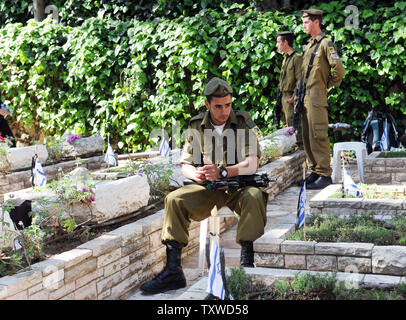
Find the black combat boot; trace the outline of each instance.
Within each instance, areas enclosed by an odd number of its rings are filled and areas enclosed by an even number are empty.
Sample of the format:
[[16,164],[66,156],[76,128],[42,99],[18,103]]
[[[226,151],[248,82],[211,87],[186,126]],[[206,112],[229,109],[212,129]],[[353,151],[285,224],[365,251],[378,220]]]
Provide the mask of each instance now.
[[251,241],[247,241],[245,242],[241,242],[241,248],[240,265],[243,267],[249,267],[253,268],[254,266],[254,259],[253,242]]
[[173,290],[186,287],[186,281],[181,265],[181,255],[184,244],[179,243],[175,241],[169,241],[165,243],[166,247],[166,258],[167,260],[166,265],[162,272],[155,277],[154,279],[143,284],[140,288],[143,292],[151,294],[155,294],[164,292],[169,290]]
[[319,190],[324,188],[333,183],[331,177],[324,176],[320,176],[317,180],[305,187],[309,190]]
[[[312,172],[308,177],[307,176],[305,180],[306,182],[306,186],[308,186],[308,185],[313,183],[314,182],[321,176],[314,172]],[[303,180],[300,180],[297,184],[297,186],[302,186],[303,184]]]

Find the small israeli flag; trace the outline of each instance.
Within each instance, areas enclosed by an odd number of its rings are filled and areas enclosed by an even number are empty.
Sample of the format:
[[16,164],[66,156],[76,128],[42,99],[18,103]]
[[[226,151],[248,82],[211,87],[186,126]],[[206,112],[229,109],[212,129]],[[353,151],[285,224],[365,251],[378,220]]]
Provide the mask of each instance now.
[[388,151],[389,149],[389,144],[388,135],[387,126],[385,123],[385,128],[380,141],[380,145],[381,151]]
[[44,174],[42,166],[40,160],[37,158],[35,162],[35,166],[33,172],[33,178],[32,183],[35,188],[35,186],[39,186],[41,187],[46,185],[47,181],[45,174]]
[[171,149],[169,144],[167,140],[164,138],[163,138],[160,148],[159,147],[159,152],[160,154],[165,156],[166,158],[170,153]]
[[107,151],[105,157],[105,161],[108,165],[112,166],[116,166],[117,165],[115,156],[112,148],[109,142],[108,145]]
[[358,197],[362,194],[361,193],[359,189],[345,168],[343,168],[343,191],[344,195],[351,195],[357,197]]
[[301,228],[303,226],[305,219],[306,212],[305,214],[306,206],[306,183],[305,180],[299,194],[297,210],[297,217],[296,224],[297,228]]
[[208,277],[208,283],[207,292],[223,300],[225,296],[225,288],[222,277],[221,272],[221,267],[220,250],[218,242],[215,238],[211,241],[210,258],[210,267]]

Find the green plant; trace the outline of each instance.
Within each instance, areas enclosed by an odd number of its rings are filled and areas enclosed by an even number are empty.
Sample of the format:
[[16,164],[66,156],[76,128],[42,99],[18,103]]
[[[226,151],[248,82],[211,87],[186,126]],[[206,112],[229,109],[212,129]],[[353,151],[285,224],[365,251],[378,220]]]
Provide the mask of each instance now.
[[226,281],[227,287],[234,299],[239,300],[247,299],[246,295],[250,292],[250,288],[252,280],[250,276],[246,274],[246,273],[243,267],[237,268],[230,268],[231,275],[226,277]]
[[35,259],[41,259],[44,257],[43,248],[43,237],[45,236],[45,232],[36,224],[37,217],[33,217],[31,225],[22,229],[17,231],[17,235],[16,239],[21,246],[27,263],[30,267],[32,261]]
[[[405,235],[406,225],[406,217],[399,216],[386,223],[380,221],[376,221],[371,213],[367,213],[364,215],[356,215],[352,214],[347,218],[342,219],[333,215],[328,215],[325,217],[318,217],[311,223],[306,225],[305,230],[302,228],[287,236],[286,239],[293,240],[302,240],[322,242],[362,242],[373,243],[377,245],[406,245]],[[304,230],[306,234],[306,240],[304,237]]]
[[[31,10],[26,1],[6,0],[0,4],[0,19],[5,23],[0,32],[0,88],[2,99],[9,100],[16,113],[15,119],[48,135],[60,135],[69,127],[84,135],[99,132],[103,138],[110,132],[112,142],[120,150],[142,151],[158,142],[150,139],[150,132],[157,128],[167,128],[168,123],[178,122],[183,130],[187,125],[187,119],[205,108],[201,92],[208,78],[215,76],[223,77],[232,84],[235,93],[234,106],[239,109],[248,110],[261,130],[267,132],[272,121],[272,102],[275,97],[282,57],[275,49],[276,32],[283,26],[298,35],[293,46],[299,50],[308,39],[301,24],[300,11],[288,7],[278,11],[257,12],[248,1],[187,1],[144,1],[129,5],[130,0],[111,1],[73,0],[52,2],[60,9],[61,24],[57,24],[48,19],[40,23],[26,20]],[[346,75],[340,87],[331,89],[328,97],[330,122],[347,122],[360,129],[371,107],[391,112],[398,119],[403,119],[406,109],[400,102],[404,98],[406,75],[405,35],[406,21],[400,13],[405,9],[404,2],[393,1],[382,3],[357,0],[352,3],[358,7],[361,23],[358,28],[346,27],[345,2],[319,2],[318,7],[326,12],[323,17],[323,30],[335,43],[346,69]],[[359,130],[348,135],[351,140],[359,140]],[[331,136],[331,143],[335,142],[340,137]]]
[[136,175],[146,175],[148,180],[149,185],[152,191],[150,201],[153,202],[157,201],[161,199],[168,194],[170,190],[170,185],[171,177],[175,165],[169,162],[163,161],[154,163],[149,160],[143,160],[139,161],[130,161],[127,169],[129,174]]
[[265,146],[263,151],[262,152],[260,160],[260,166],[262,166],[276,159],[279,155],[277,149],[277,145],[275,144],[270,144],[272,145]]

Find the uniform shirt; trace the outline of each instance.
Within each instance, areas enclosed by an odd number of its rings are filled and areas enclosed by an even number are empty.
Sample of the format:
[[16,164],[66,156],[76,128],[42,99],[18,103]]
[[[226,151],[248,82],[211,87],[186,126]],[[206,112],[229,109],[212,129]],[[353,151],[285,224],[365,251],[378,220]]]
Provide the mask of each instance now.
[[334,86],[339,86],[345,74],[345,70],[332,40],[328,38],[321,40],[325,35],[323,32],[314,39],[310,39],[303,56],[302,71],[303,80],[305,77],[310,60],[311,54],[314,50],[316,45],[320,40],[322,41],[313,62],[313,66],[307,81],[305,101],[306,102],[322,105],[327,105],[327,89],[328,89]]
[[[282,64],[280,75],[280,92],[294,92],[297,85],[297,81],[299,80],[301,72],[302,62],[303,56],[292,49],[286,54],[284,54],[284,58]],[[291,58],[285,73],[284,71],[289,59],[293,54],[293,57]]]
[[226,122],[221,136],[216,131],[210,121],[210,116],[209,111],[199,114],[191,119],[185,135],[185,143],[180,162],[184,164],[190,164],[196,166],[204,165],[203,160],[203,156],[210,163],[220,166],[228,166],[236,164],[242,161],[249,156],[254,155],[260,158],[261,155],[258,138],[260,131],[250,116],[248,112],[236,110],[231,110],[229,118]]

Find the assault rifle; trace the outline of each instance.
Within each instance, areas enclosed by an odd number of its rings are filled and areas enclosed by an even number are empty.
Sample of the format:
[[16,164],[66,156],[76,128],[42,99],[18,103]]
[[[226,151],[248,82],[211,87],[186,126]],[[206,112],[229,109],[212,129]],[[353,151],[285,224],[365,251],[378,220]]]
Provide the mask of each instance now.
[[296,90],[296,97],[294,103],[294,107],[293,127],[295,131],[295,135],[296,134],[298,133],[299,119],[299,115],[303,112],[304,106],[304,99],[306,92],[306,86],[308,78],[309,78],[310,72],[313,66],[313,62],[315,57],[317,53],[317,51],[322,41],[325,37],[324,35],[318,42],[316,45],[314,50],[312,51],[311,56],[305,77],[303,78],[303,73],[301,76],[299,81],[299,85]]
[[304,104],[305,90],[306,90],[305,86],[303,82],[303,77],[301,76],[299,81],[299,85],[296,90],[295,98],[294,103],[293,127],[294,130],[296,135],[298,133],[299,121],[300,114],[303,112]]
[[[224,178],[211,181],[207,181],[201,184],[205,186],[209,190],[235,190],[241,188],[250,186],[259,187],[268,187],[270,182],[275,182],[276,179],[269,178],[265,172],[261,174],[244,175],[228,178]],[[194,181],[189,179],[184,179],[184,185],[193,184],[198,184]]]
[[280,88],[278,84],[277,93],[276,104],[274,105],[273,116],[273,125],[278,129],[280,128],[280,124],[282,108],[282,93],[280,90]]

